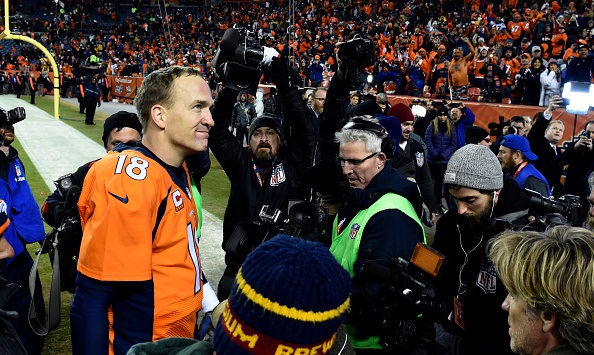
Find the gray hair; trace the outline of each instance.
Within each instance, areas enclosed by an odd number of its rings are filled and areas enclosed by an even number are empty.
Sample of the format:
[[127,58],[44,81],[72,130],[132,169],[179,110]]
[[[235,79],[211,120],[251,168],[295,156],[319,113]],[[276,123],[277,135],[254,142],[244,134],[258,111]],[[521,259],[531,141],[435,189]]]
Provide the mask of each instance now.
[[[341,131],[335,133],[335,143],[337,143],[341,146],[349,142],[365,142],[365,150],[370,153],[379,152],[381,151],[382,139],[381,137],[374,133],[369,131],[358,129],[343,128]],[[377,119],[364,119],[374,123],[379,124]]]

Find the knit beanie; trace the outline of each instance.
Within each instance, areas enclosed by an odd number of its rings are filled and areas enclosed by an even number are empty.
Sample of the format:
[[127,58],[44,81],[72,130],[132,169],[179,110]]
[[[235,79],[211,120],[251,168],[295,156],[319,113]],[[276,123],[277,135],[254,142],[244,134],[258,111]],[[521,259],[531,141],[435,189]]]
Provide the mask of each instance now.
[[476,126],[468,126],[465,131],[465,140],[466,144],[477,144],[479,143],[489,136],[489,132],[488,132],[484,129],[482,127]]
[[390,107],[388,112],[388,116],[394,116],[400,123],[409,122],[414,122],[415,118],[413,113],[409,106],[402,103],[398,103]]
[[248,138],[250,139],[254,131],[259,128],[264,127],[268,127],[273,129],[279,136],[282,142],[284,140],[281,123],[279,118],[274,115],[265,113],[259,116],[251,122],[249,132]]
[[215,329],[213,347],[218,355],[231,355],[254,354],[262,355],[306,353],[327,354],[333,344],[338,327],[343,323],[349,306],[349,296],[351,289],[351,280],[349,274],[335,259],[324,245],[285,235],[279,235],[262,244],[249,254],[237,275],[223,314]]
[[479,190],[494,191],[503,188],[503,174],[500,162],[490,149],[482,145],[472,144],[468,144],[457,150],[449,160],[444,177],[444,184],[455,185]]
[[354,117],[361,116],[367,116],[365,115],[373,116],[377,114],[382,114],[382,110],[380,106],[375,102],[373,101],[367,100],[355,106],[353,110],[352,116]]
[[129,127],[134,129],[138,131],[142,136],[142,125],[139,120],[137,114],[129,112],[124,111],[120,111],[115,113],[110,116],[105,120],[102,138],[105,149],[107,146],[107,140],[109,135],[114,129],[118,128]]

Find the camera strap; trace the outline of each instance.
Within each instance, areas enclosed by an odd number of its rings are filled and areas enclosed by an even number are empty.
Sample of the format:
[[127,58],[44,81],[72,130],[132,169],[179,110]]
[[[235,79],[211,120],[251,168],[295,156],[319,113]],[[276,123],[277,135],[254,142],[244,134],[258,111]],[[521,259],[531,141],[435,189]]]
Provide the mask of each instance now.
[[[37,255],[29,275],[29,287],[31,299],[29,310],[28,318],[31,329],[39,336],[44,336],[59,326],[60,322],[61,291],[60,286],[60,277],[59,254],[57,246],[59,242],[58,237],[59,231],[55,228],[45,239],[40,249],[36,250]],[[52,267],[52,276],[48,309],[48,327],[41,323],[38,318],[34,300],[34,296],[36,287],[36,278],[40,256],[50,251],[52,248],[54,252]]]

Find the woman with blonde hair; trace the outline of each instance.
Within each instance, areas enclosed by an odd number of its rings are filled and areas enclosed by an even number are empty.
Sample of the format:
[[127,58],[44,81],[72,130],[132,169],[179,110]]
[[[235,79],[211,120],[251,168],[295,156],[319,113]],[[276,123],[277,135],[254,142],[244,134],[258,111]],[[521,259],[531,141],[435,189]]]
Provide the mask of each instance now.
[[[425,143],[428,149],[428,162],[431,175],[434,181],[434,192],[436,200],[438,203],[438,212],[444,214],[447,210],[441,202],[441,193],[443,185],[443,180],[447,165],[449,160],[457,148],[457,133],[453,122],[448,117],[448,110],[446,106],[442,106],[438,108],[436,117],[429,125],[425,134]],[[445,193],[446,204],[449,196],[446,188]]]

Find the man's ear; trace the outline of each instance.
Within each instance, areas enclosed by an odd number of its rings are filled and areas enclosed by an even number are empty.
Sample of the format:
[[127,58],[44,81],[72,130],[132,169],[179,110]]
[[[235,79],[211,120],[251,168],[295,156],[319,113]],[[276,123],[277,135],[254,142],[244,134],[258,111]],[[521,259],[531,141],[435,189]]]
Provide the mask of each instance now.
[[151,121],[152,120],[159,128],[164,129],[165,127],[167,111],[162,105],[155,104],[151,109],[150,114]]
[[557,315],[548,312],[542,311],[539,316],[542,322],[542,328],[543,332],[547,333],[548,332],[552,332],[556,327],[558,323],[558,319]]

